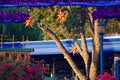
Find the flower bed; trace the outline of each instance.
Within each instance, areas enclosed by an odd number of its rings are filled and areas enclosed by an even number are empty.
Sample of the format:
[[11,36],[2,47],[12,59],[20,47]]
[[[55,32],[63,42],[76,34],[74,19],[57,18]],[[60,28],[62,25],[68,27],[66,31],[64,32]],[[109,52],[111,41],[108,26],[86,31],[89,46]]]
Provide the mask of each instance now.
[[0,80],[43,80],[44,78],[44,76],[46,72],[46,68],[44,67],[45,63],[44,65],[44,60],[40,61],[34,61],[33,59],[29,58],[28,60],[28,58],[25,60],[20,60],[16,61],[12,59],[5,59],[2,63],[1,61],[0,68]]
[[108,72],[103,73],[105,74],[101,74],[97,76],[97,80],[116,80],[114,76],[110,75]]

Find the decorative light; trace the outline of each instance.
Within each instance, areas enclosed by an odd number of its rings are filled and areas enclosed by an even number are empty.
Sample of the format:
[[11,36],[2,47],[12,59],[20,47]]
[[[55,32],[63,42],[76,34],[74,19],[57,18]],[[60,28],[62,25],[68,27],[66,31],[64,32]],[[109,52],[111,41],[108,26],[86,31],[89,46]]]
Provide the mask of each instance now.
[[73,46],[71,47],[73,48],[70,48],[73,53],[73,55],[76,53],[78,53],[77,47]]
[[24,24],[26,25],[24,26],[32,26],[33,23],[31,19],[30,18],[26,20]]
[[57,16],[58,16],[58,20],[63,21],[66,19],[66,13],[64,12],[59,12]]

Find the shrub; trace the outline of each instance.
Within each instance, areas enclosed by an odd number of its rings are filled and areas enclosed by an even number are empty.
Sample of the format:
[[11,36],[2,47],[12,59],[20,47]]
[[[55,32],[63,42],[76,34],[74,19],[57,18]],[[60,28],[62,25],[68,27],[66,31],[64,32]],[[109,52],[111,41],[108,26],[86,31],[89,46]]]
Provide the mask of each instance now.
[[9,59],[5,59],[5,60],[1,62],[0,67],[0,80],[43,80],[44,78],[44,76],[46,72],[46,68],[44,67],[45,63],[42,61],[44,60],[40,61],[35,61],[31,58],[28,59],[28,58],[25,60],[18,60],[16,61],[12,59],[7,58]]

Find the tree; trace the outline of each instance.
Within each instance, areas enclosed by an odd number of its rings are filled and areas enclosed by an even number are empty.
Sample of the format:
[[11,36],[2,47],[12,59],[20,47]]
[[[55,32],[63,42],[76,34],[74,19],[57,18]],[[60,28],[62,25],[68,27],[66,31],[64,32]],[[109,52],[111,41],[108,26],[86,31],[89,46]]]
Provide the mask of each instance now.
[[[68,10],[65,11],[68,11],[68,20],[66,17],[66,22],[64,23],[68,29],[67,28],[68,32],[72,32],[73,30],[73,35],[71,35],[71,37],[75,35],[79,36],[80,34],[81,39],[81,43],[79,44],[76,37],[74,37],[74,42],[75,40],[74,46],[78,49],[79,53],[83,59],[85,64],[86,74],[84,75],[72,59],[69,54],[60,41],[60,40],[56,34],[57,33],[55,33],[49,28],[45,26],[47,25],[42,25],[41,20],[40,23],[38,21],[38,25],[41,30],[48,35],[54,40],[55,40],[56,43],[58,47],[61,51],[68,62],[73,70],[79,78],[81,80],[88,80],[90,77],[90,80],[96,80],[97,72],[97,68],[99,56],[99,52],[100,46],[99,42],[98,25],[98,21],[100,20],[96,19],[94,20],[92,16],[92,12],[94,11],[94,8],[88,7],[82,7],[84,8],[76,7],[67,7]],[[89,63],[89,58],[88,51],[86,43],[85,26],[86,22],[88,24],[89,22],[89,27],[91,31],[92,41],[92,52],[91,63]],[[75,30],[79,30],[77,31],[75,33]],[[105,19],[104,22],[107,22]],[[51,26],[53,25],[49,25],[49,27]],[[73,13],[76,12],[78,13]],[[68,24],[68,28],[67,26]],[[71,28],[72,26],[72,30]],[[76,9],[73,9],[74,8]],[[88,17],[85,17],[86,16]],[[83,46],[80,46],[81,45]]]

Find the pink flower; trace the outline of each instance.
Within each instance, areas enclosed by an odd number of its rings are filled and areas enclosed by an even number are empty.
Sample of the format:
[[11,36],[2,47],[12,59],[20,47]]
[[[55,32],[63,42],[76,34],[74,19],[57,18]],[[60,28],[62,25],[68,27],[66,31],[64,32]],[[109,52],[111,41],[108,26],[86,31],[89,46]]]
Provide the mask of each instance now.
[[3,65],[5,69],[13,68],[12,67],[10,63],[6,63]]
[[102,80],[100,79],[105,80],[115,80],[115,78],[108,73],[106,72],[102,75],[101,73],[97,78],[97,80]]
[[27,70],[28,74],[29,73],[35,72],[35,71],[33,67],[29,66]]
[[0,75],[2,75],[4,73],[0,71]]
[[34,65],[37,67],[39,67],[40,64],[38,62]]
[[14,80],[14,79],[11,75],[10,77],[9,75],[8,80]]
[[[22,79],[27,80],[42,80],[42,76],[43,78],[46,72],[46,65],[45,67],[41,66],[46,64],[44,63],[45,64],[41,63],[40,64],[40,60],[37,64],[37,60],[36,63],[31,63],[30,61],[18,60],[17,62],[15,61],[7,61],[2,64],[4,65],[0,65],[0,74],[1,80],[6,80],[4,79],[9,80],[24,80]],[[7,79],[3,77],[6,76],[7,76]],[[43,61],[45,60],[41,61],[41,62],[45,62]],[[6,72],[7,70],[7,74]]]

